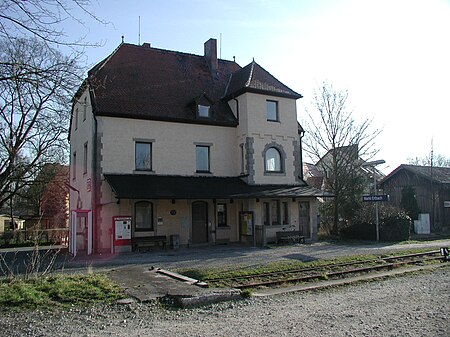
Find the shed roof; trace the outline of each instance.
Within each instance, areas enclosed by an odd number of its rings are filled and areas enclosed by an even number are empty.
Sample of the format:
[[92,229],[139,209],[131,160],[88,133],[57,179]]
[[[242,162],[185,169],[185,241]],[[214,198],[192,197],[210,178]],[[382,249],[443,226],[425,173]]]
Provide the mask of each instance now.
[[382,180],[381,184],[382,184],[389,180],[402,170],[406,170],[406,171],[421,177],[427,180],[433,181],[439,183],[450,184],[450,167],[436,167],[426,166],[410,165],[402,164],[393,171]]
[[324,192],[309,186],[304,183],[297,185],[248,185],[244,181],[237,177],[200,177],[178,176],[119,174],[104,174],[105,178],[112,188],[117,198],[134,199],[209,199],[249,198],[316,197],[328,195]]

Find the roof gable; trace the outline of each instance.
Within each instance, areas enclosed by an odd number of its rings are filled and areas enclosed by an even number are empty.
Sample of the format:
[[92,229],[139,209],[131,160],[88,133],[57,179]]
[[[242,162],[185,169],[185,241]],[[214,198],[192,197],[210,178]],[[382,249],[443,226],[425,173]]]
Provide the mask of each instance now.
[[303,96],[294,91],[282,83],[258,64],[254,61],[243,68],[232,74],[226,92],[225,97],[234,97],[246,92],[253,92],[297,99]]
[[[218,67],[216,76],[212,76],[207,62],[203,56],[189,54],[152,48],[147,45],[139,46],[123,43],[107,58],[91,69],[88,74],[91,89],[94,94],[94,111],[95,115],[147,119],[166,120],[206,124],[217,124],[227,126],[237,126],[237,121],[228,105],[221,100],[225,91],[231,73],[238,71],[241,67],[233,61],[218,60]],[[211,100],[212,119],[197,120],[196,107],[191,104],[199,96],[204,96]]]

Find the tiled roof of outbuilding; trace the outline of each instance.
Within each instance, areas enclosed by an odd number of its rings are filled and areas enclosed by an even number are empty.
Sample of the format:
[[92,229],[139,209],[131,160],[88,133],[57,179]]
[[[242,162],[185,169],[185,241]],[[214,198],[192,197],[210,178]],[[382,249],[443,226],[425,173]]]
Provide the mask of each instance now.
[[[107,116],[178,121],[226,125],[232,126],[237,125],[237,121],[228,105],[221,100],[223,96],[231,74],[239,70],[240,66],[234,62],[222,60],[218,60],[218,69],[217,76],[212,76],[206,60],[201,56],[153,48],[145,45],[141,46],[123,43],[106,59],[98,64],[89,71],[89,81],[94,94],[95,114]],[[200,120],[196,117],[196,110],[195,99],[204,95],[214,102],[211,107],[212,118]]]
[[401,170],[405,170],[423,178],[431,181],[432,180],[435,182],[445,184],[450,184],[450,167],[435,167],[431,168],[431,166],[426,166],[410,165],[402,164],[393,171],[383,179],[382,184],[386,182],[386,181],[390,179]]
[[297,99],[303,96],[294,91],[282,83],[258,64],[254,61],[233,74],[230,80],[225,97],[230,97],[237,96],[246,91],[273,95],[274,96],[288,97]]

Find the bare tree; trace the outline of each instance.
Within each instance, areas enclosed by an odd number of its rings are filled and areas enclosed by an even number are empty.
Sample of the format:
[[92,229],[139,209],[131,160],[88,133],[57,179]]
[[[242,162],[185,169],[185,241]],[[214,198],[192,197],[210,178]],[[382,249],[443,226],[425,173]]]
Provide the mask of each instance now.
[[7,40],[0,41],[0,79],[0,114],[0,208],[30,182],[43,164],[50,162],[66,162],[66,157],[68,124],[70,117],[70,104],[71,98],[79,83],[82,70],[78,65],[78,56],[70,57],[64,56],[56,50],[49,48],[47,43],[34,39],[18,39],[12,44]]
[[332,203],[333,233],[337,235],[339,218],[347,218],[352,217],[364,188],[364,177],[360,166],[364,160],[372,158],[377,152],[374,148],[374,141],[382,130],[371,130],[371,124],[372,120],[366,119],[360,122],[356,121],[351,110],[347,109],[348,92],[334,89],[330,84],[324,83],[315,92],[312,103],[312,110],[308,112],[309,119],[302,124],[306,131],[305,135],[304,150],[307,156],[315,163],[317,167],[325,176],[325,188],[334,194]]
[[408,163],[412,165],[428,166],[443,167],[450,167],[450,158],[445,157],[442,155],[438,154],[436,155],[423,157],[409,158],[408,159]]
[[81,18],[84,17],[89,20],[106,24],[94,14],[90,7],[91,0],[2,0],[0,3],[0,38],[12,41],[13,40],[33,37],[44,42],[50,46],[63,45],[73,48],[94,45],[85,41],[85,36],[81,36],[74,38],[69,37],[63,26],[74,25],[80,28],[78,31],[88,31],[86,24]]

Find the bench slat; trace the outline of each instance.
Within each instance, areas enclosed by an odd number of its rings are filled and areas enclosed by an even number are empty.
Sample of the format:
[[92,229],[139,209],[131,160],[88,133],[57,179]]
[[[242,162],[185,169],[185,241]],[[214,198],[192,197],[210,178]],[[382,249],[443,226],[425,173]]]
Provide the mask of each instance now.
[[159,235],[161,236],[146,236],[136,237],[132,238],[132,245],[134,250],[138,250],[141,247],[145,247],[156,246],[156,243],[158,246],[162,246],[163,249],[165,249],[167,240],[167,236],[163,236]]
[[283,241],[284,242],[294,242],[305,243],[305,238],[300,231],[279,231],[281,232],[276,232],[277,242],[277,244]]

